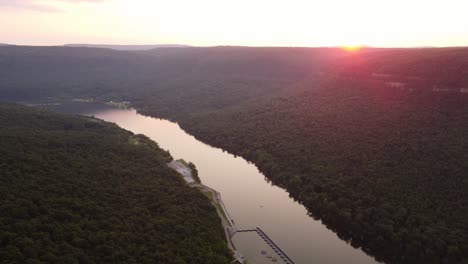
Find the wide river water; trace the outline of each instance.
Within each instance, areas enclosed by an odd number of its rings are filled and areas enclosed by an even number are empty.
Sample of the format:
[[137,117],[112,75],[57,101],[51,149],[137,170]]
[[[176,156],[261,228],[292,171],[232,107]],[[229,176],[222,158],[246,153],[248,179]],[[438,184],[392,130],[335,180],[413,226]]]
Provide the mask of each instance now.
[[[175,159],[182,159],[193,162],[197,167],[202,183],[220,192],[225,205],[236,225],[240,229],[250,229],[258,226],[262,229],[298,264],[322,263],[326,264],[347,263],[355,264],[377,263],[374,259],[340,239],[320,221],[315,220],[307,214],[307,210],[300,204],[292,199],[285,190],[269,183],[255,165],[224,151],[201,142],[180,128],[178,124],[166,120],[153,118],[141,115],[132,109],[128,110],[111,108],[101,105],[85,103],[75,103],[47,106],[53,110],[96,117],[114,123],[127,130],[147,136],[158,143],[161,148],[168,150]],[[254,233],[238,233],[233,238],[234,243],[240,253],[244,255],[250,263],[273,263],[267,258],[259,252],[270,248]]]

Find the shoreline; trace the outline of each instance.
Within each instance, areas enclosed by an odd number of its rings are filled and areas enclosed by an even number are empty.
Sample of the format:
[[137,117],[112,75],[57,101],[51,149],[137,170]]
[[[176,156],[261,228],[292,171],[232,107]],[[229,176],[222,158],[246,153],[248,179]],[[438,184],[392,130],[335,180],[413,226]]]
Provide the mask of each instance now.
[[173,160],[166,165],[175,170],[184,180],[190,187],[195,188],[205,195],[210,199],[211,203],[215,208],[219,218],[221,219],[221,223],[225,234],[227,244],[229,248],[233,253],[233,263],[237,263],[242,264],[245,260],[242,254],[238,252],[231,238],[237,232],[237,228],[235,225],[222,200],[221,195],[219,192],[201,183],[197,183],[192,177],[191,173],[191,168],[189,168],[184,160]]

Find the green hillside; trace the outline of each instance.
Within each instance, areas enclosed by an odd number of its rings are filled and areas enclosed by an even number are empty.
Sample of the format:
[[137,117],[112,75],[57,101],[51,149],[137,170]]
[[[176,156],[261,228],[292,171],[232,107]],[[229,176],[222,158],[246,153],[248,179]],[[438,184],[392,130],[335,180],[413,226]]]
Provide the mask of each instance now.
[[220,263],[229,263],[230,255],[219,218],[207,198],[197,190],[187,186],[174,171],[165,164],[172,159],[169,153],[159,148],[156,143],[141,135],[135,135],[116,126],[96,119],[55,114],[46,111],[12,105],[0,104],[0,263]]

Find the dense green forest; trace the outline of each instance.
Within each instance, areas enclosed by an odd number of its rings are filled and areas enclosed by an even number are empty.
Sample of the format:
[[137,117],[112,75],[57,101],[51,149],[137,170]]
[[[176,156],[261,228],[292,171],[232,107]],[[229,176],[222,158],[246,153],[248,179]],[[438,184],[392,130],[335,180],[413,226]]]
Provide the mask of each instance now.
[[459,263],[468,261],[468,129],[468,93],[463,93],[468,86],[468,48],[375,49],[369,48],[353,53],[333,48],[258,48],[232,47],[165,49],[133,52],[121,52],[101,49],[0,47],[0,93],[6,97],[40,96],[94,98],[98,100],[127,100],[141,112],[153,116],[176,120],[185,129],[198,138],[254,162],[272,182],[287,189],[292,196],[306,206],[314,217],[320,219],[342,238],[387,263]]
[[159,148],[156,143],[141,135],[135,135],[116,126],[93,118],[77,117],[55,114],[46,111],[13,105],[0,104],[0,263],[221,263],[229,263],[230,257],[221,224],[215,210],[206,197],[197,190],[187,186],[177,173],[167,167],[166,163],[172,159],[169,153]]
[[266,100],[260,99],[221,111],[191,115],[186,118],[178,118],[179,124],[198,138],[241,156],[255,163],[273,183],[286,188],[293,197],[305,205],[315,217],[321,219],[342,238],[388,263],[457,263],[468,258],[468,136],[468,98],[397,94],[374,94],[375,90],[362,88],[349,82],[340,84],[333,82],[316,87],[312,84],[304,90]]

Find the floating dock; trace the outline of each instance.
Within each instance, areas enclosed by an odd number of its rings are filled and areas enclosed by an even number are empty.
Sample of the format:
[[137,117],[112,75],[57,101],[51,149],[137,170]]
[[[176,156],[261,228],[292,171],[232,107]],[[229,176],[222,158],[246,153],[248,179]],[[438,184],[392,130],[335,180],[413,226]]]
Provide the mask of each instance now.
[[237,232],[256,232],[271,248],[286,264],[295,264],[295,262],[277,245],[259,226],[254,229],[237,230]]

